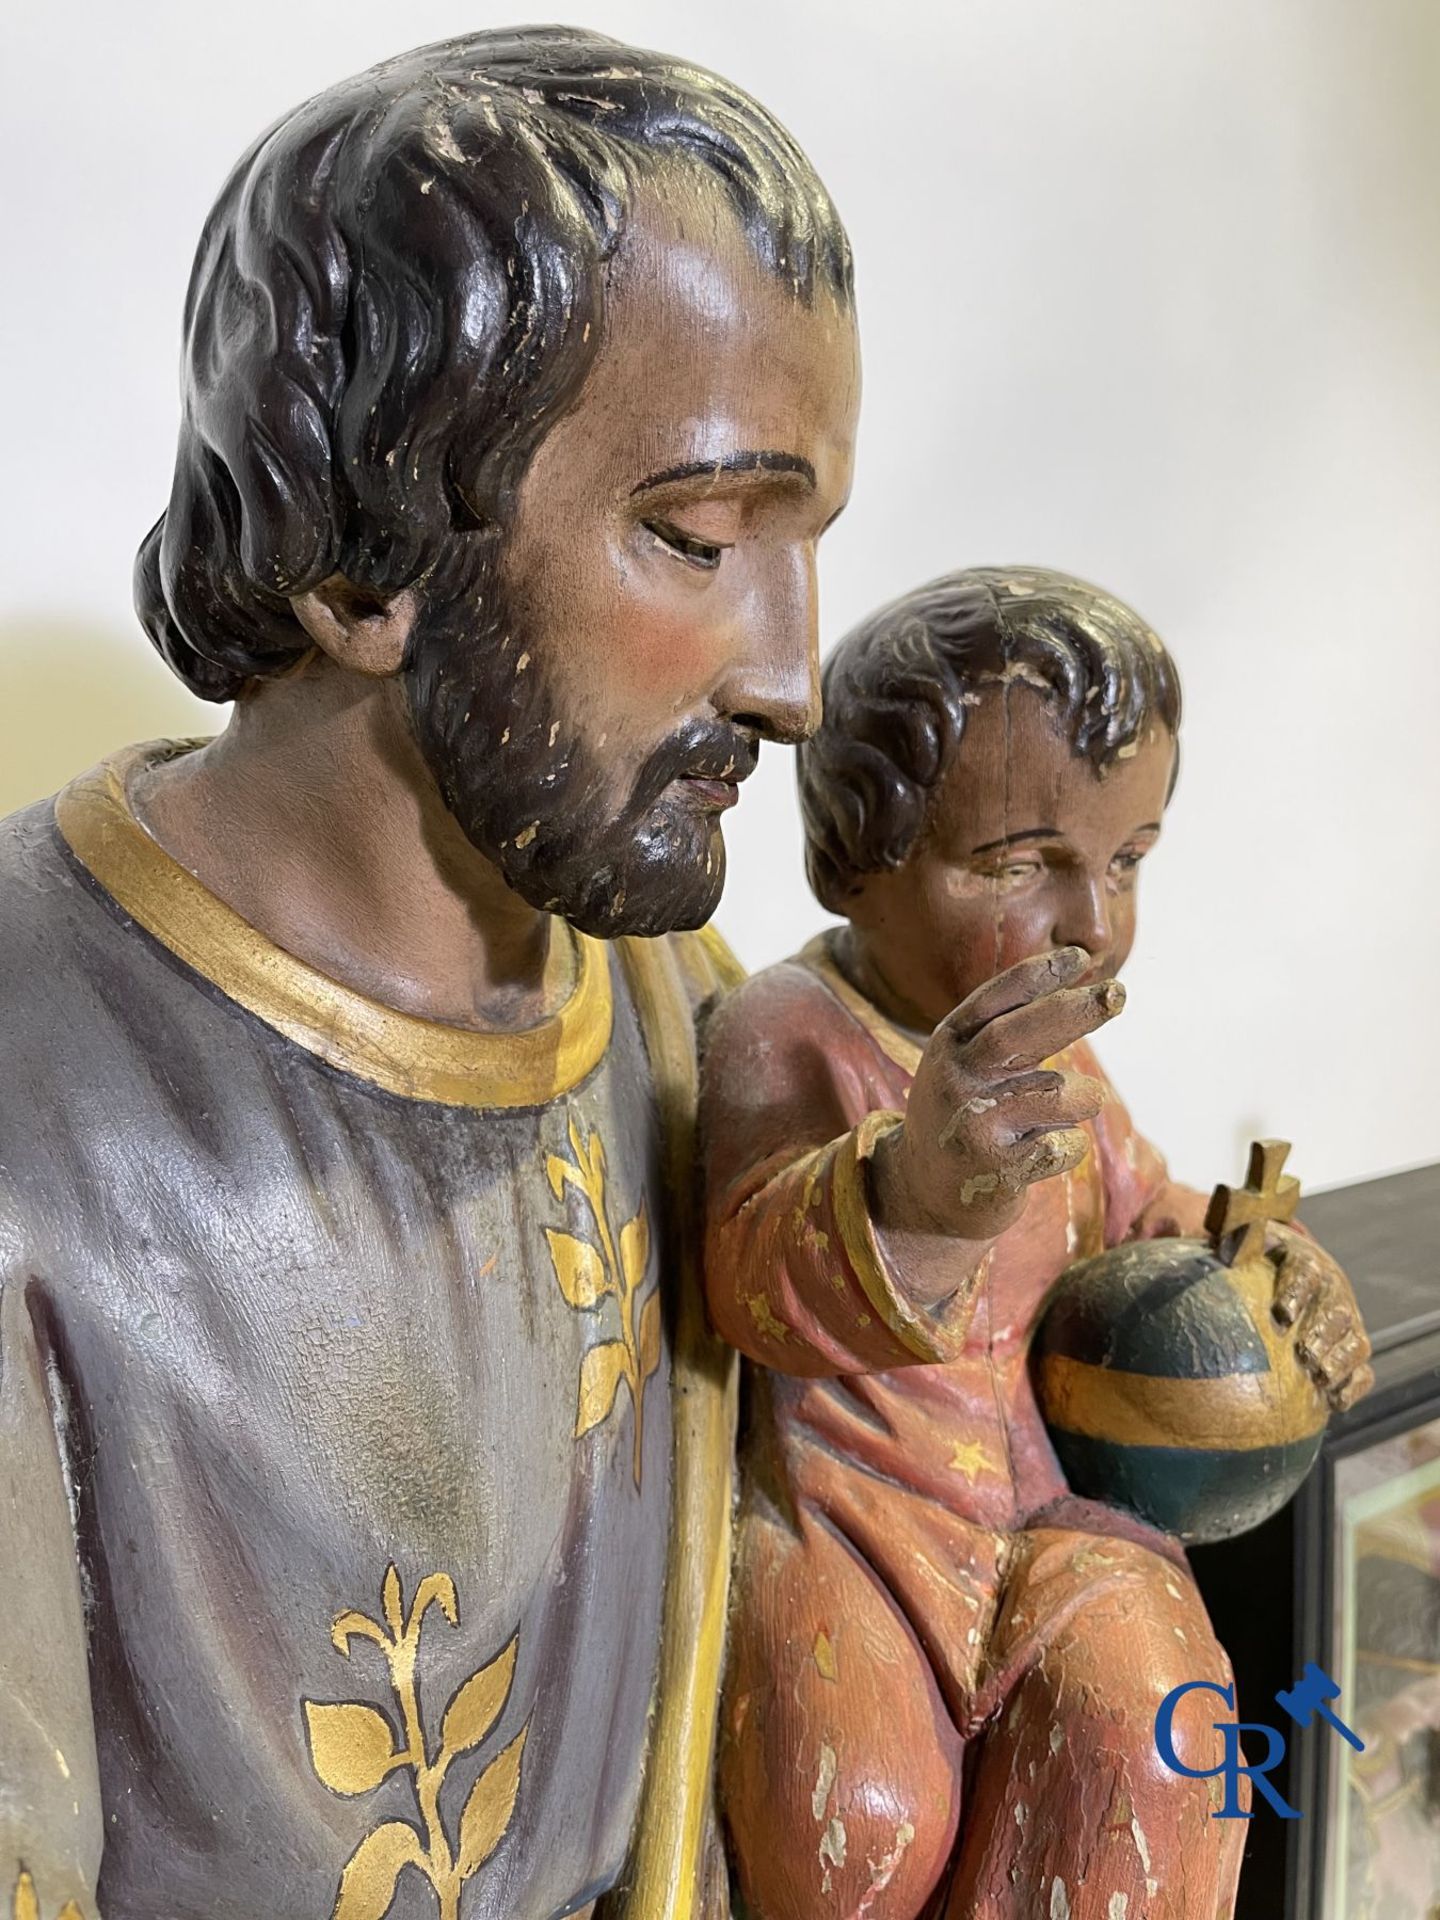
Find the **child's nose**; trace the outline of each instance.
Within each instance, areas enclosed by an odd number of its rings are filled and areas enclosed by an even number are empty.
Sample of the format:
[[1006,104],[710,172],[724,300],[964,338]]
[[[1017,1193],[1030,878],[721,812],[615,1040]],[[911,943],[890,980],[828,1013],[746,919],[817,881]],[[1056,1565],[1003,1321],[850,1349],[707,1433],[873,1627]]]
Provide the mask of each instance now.
[[1104,880],[1080,875],[1066,888],[1060,904],[1052,937],[1056,947],[1077,944],[1096,956],[1108,951],[1111,936],[1110,899]]

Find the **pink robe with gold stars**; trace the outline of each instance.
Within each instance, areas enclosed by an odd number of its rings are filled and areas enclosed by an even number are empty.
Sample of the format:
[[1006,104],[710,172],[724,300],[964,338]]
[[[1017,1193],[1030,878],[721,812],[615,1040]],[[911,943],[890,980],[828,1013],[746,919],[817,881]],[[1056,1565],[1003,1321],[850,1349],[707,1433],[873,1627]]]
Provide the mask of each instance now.
[[[1069,1494],[1031,1393],[1026,1349],[1047,1294],[1067,1264],[1126,1239],[1198,1229],[1202,1197],[1175,1184],[1114,1097],[1091,1126],[1092,1152],[1076,1170],[1032,1189],[1024,1215],[994,1246],[975,1282],[927,1314],[897,1291],[867,1213],[866,1158],[880,1132],[903,1110],[920,1053],[839,975],[824,939],[745,984],[718,1012],[707,1040],[701,1105],[707,1180],[706,1288],[715,1325],[759,1366],[751,1368],[729,1684],[722,1716],[721,1786],[743,1897],[766,1920],[842,1915],[1031,1916],[1063,1911],[1074,1920],[1228,1914],[1240,1845],[1210,1819],[1206,1790],[1159,1767],[1151,1729],[1160,1698],[1183,1679],[1229,1677],[1178,1547],[1143,1524]],[[1099,1077],[1096,1060],[1082,1044],[1065,1063]],[[1194,1724],[1213,1743],[1207,1707]]]

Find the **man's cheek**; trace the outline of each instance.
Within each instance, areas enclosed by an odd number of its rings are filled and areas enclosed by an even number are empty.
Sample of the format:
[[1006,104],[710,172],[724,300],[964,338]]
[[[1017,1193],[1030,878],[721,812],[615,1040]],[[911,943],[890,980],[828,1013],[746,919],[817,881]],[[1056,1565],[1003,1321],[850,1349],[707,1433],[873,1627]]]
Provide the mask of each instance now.
[[709,692],[724,670],[725,640],[698,604],[675,604],[672,599],[647,596],[632,600],[618,624],[620,636],[615,664],[617,678],[633,695],[670,711],[683,711]]

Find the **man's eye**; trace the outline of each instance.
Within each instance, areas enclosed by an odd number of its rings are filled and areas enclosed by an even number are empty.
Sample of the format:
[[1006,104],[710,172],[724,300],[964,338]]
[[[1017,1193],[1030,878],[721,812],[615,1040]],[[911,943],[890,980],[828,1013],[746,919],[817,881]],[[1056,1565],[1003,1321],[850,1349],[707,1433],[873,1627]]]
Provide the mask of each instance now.
[[656,519],[644,522],[647,531],[668,550],[700,569],[713,571],[718,567],[722,555],[727,549],[722,545],[694,538],[670,522]]

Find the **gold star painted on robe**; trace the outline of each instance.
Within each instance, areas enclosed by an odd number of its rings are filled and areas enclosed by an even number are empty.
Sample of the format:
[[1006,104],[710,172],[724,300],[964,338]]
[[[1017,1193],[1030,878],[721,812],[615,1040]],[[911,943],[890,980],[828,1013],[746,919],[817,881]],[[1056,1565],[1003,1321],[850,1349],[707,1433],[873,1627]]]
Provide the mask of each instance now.
[[977,1441],[954,1443],[948,1465],[960,1473],[973,1485],[980,1472],[988,1468],[993,1468],[995,1463],[983,1444]]
[[787,1329],[775,1314],[769,1302],[762,1294],[743,1295],[744,1302],[759,1332],[782,1345],[787,1339]]

